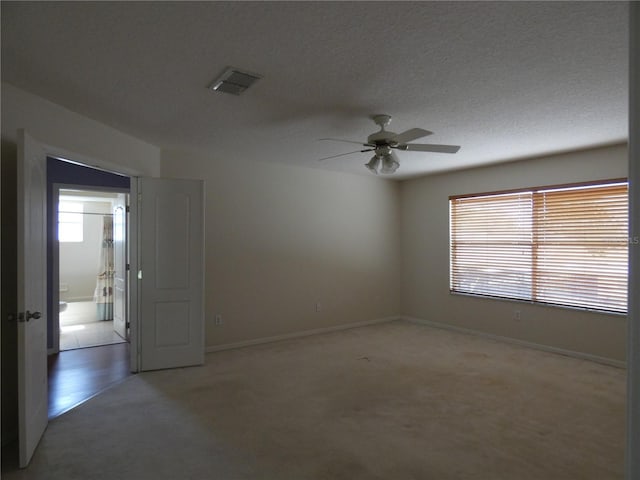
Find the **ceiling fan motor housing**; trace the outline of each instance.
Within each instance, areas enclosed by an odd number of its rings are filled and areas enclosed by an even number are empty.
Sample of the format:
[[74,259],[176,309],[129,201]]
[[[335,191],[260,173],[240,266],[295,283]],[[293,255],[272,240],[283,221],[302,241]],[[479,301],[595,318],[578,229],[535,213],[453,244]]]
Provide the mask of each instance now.
[[390,146],[386,144],[381,144],[383,145],[377,145],[375,149],[375,154],[379,156],[389,155],[392,153],[391,148]]
[[394,146],[398,143],[392,139],[396,134],[396,133],[390,131],[382,130],[368,136],[367,143],[372,145],[381,146]]

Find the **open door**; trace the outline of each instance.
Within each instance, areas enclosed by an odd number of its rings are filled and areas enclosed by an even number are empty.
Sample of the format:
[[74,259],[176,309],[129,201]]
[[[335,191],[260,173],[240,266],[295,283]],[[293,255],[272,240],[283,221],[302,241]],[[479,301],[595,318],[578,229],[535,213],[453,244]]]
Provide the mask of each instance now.
[[137,189],[138,257],[138,283],[139,305],[138,318],[140,346],[140,370],[152,370],[197,365],[204,363],[204,312],[203,299],[204,277],[204,197],[202,181],[153,178],[138,178]]
[[17,316],[18,330],[19,465],[22,469],[28,465],[48,423],[47,368],[47,360],[46,277],[46,156],[43,148],[21,129],[18,133],[18,164],[17,168],[18,200],[18,312]]
[[127,214],[126,199],[127,195],[123,194],[118,194],[113,209],[114,275],[114,321],[113,326],[116,333],[125,340],[129,340],[128,324],[127,291],[128,286],[127,251]]
[[[136,265],[138,282],[129,289],[131,348],[132,371],[182,367],[202,364],[204,360],[204,190],[202,181],[147,178],[138,178],[136,186],[132,185],[133,201],[130,220],[135,230],[129,237],[131,242],[131,265]],[[19,467],[27,467],[48,423],[47,367],[46,270],[46,155],[43,147],[21,130],[18,134],[18,269],[18,345]]]

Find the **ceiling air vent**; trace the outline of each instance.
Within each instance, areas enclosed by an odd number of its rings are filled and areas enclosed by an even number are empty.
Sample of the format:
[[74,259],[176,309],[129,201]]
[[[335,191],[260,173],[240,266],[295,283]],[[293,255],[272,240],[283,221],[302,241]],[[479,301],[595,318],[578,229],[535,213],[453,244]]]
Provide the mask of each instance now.
[[209,89],[220,92],[232,94],[236,95],[240,95],[256,81],[263,77],[252,73],[245,72],[233,67],[229,67],[224,72],[224,73],[210,84]]

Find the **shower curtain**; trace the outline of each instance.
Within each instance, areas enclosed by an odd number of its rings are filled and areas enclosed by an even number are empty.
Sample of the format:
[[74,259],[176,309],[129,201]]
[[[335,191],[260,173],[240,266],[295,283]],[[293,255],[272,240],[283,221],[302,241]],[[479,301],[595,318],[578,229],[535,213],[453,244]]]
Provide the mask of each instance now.
[[113,320],[113,288],[114,266],[113,237],[113,220],[111,215],[105,215],[103,218],[103,232],[100,253],[100,262],[96,288],[93,296],[97,306],[97,316],[98,320]]

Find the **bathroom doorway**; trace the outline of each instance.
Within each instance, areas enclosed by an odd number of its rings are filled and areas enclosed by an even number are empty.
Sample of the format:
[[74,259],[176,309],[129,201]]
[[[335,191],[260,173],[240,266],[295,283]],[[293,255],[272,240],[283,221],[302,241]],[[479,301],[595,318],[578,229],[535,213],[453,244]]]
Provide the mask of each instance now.
[[[130,180],[128,176],[102,170],[59,158],[47,157],[47,347],[49,356],[61,351],[61,310],[65,336],[63,350],[104,344],[105,338],[97,338],[99,333],[103,337],[108,334],[112,341],[128,340],[129,327],[128,316],[129,308],[128,275],[128,252],[127,232]],[[103,232],[105,219],[112,220],[114,227],[113,240],[114,262],[120,262],[116,268],[100,267],[99,255],[104,241]],[[113,311],[125,326],[117,337],[111,337],[112,328],[97,321],[106,314],[110,316]],[[113,281],[120,287],[109,292],[110,285],[98,284],[98,276],[102,274],[105,281],[113,273]],[[100,287],[106,296],[96,296]],[[114,216],[117,205],[119,214]]]
[[[47,157],[47,327],[48,371],[48,415],[51,419],[73,408],[111,385],[119,382],[132,373],[129,334],[128,237],[130,180],[128,176],[106,171],[58,158]],[[113,306],[109,307],[105,301],[96,302],[96,297],[108,292],[109,285],[98,283],[98,277],[111,268],[101,268],[100,251],[102,247],[105,218],[111,218],[113,223]],[[119,318],[125,329],[114,333]],[[113,313],[113,320],[99,319]],[[67,223],[60,235],[59,223]],[[60,218],[61,212],[81,215],[64,215]],[[82,251],[82,247],[94,252]]]
[[[58,237],[59,281],[59,351],[127,342],[128,338],[123,312],[125,308],[125,296],[116,294],[116,282],[124,278],[116,264],[116,259],[122,264],[127,264],[122,258],[124,242],[124,194],[74,188],[60,188],[58,192],[58,216],[57,233]],[[121,293],[125,289],[119,285]]]

